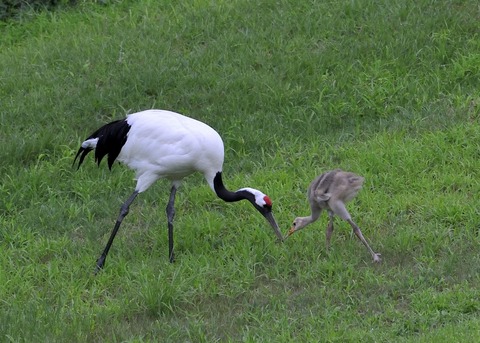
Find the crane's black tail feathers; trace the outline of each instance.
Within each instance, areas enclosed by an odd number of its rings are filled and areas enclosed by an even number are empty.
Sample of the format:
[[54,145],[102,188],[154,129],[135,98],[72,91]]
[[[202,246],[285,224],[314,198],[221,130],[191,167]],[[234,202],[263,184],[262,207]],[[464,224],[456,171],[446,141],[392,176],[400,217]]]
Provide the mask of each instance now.
[[74,166],[78,157],[80,156],[79,162],[77,167],[77,171],[79,169],[84,160],[84,159],[88,153],[92,150],[94,149],[90,148],[86,148],[80,147],[77,153],[73,162],[72,166]]
[[95,150],[95,160],[99,166],[104,156],[108,154],[108,167],[111,168],[115,160],[118,156],[123,146],[126,142],[130,126],[125,119],[114,121],[103,126],[89,136],[85,142],[91,139],[99,138],[94,149],[90,146],[84,147],[85,146],[82,142],[82,146],[79,149],[74,160],[73,166],[80,155],[80,157],[77,170],[83,162],[85,158],[90,151]]

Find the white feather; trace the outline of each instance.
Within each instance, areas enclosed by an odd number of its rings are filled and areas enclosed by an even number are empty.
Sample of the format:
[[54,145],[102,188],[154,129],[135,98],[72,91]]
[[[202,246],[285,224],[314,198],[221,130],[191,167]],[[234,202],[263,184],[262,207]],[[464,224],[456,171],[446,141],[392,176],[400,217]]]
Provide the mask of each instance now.
[[258,205],[262,207],[266,205],[267,204],[265,200],[266,195],[260,191],[259,190],[247,187],[237,190],[239,191],[243,191],[241,190],[247,191],[251,193],[255,196],[255,201],[257,204]]
[[99,138],[93,138],[85,141],[81,144],[81,147],[85,149],[95,149],[97,145]]

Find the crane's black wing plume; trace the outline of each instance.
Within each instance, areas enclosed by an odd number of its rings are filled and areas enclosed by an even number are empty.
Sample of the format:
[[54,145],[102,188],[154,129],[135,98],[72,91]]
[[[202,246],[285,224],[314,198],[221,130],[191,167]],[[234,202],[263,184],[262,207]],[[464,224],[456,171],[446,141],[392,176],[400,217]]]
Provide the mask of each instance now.
[[85,157],[91,150],[94,150],[91,148],[86,148],[80,147],[76,155],[74,160],[73,165],[75,165],[77,159],[80,154],[81,154],[77,168],[77,170],[79,169],[81,164],[82,164]]
[[[104,156],[108,154],[108,166],[110,170],[113,164],[113,163],[118,156],[123,146],[126,142],[130,126],[125,119],[114,121],[103,126],[96,131],[85,140],[99,138],[95,148],[95,160],[99,166]],[[94,148],[90,147],[86,147],[80,146],[73,163],[74,165],[79,155],[80,157],[77,169],[79,168],[87,154]]]

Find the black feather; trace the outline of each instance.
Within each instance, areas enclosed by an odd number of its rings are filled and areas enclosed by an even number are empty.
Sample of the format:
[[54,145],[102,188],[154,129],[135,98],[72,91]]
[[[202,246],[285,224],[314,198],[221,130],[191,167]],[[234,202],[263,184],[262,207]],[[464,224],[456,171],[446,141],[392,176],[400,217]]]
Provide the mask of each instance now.
[[[95,149],[95,160],[99,166],[104,156],[108,155],[108,165],[109,170],[118,156],[123,146],[126,142],[130,126],[125,119],[114,121],[103,126],[89,136],[86,140],[97,138],[99,138]],[[79,168],[87,154],[94,149],[80,147],[74,160],[74,164],[79,155],[81,154],[79,161],[78,168]]]
[[85,157],[92,149],[90,148],[86,148],[80,147],[76,155],[74,160],[73,165],[75,165],[75,163],[79,155],[81,154],[77,168],[77,170],[79,169],[81,164],[82,164]]

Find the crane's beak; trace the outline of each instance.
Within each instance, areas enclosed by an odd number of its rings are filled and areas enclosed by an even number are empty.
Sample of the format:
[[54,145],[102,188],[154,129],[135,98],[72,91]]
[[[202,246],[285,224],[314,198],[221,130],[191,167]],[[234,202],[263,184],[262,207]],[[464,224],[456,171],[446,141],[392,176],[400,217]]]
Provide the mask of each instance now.
[[283,235],[282,235],[279,227],[271,211],[263,214],[272,227],[279,241],[282,242],[284,239]]

